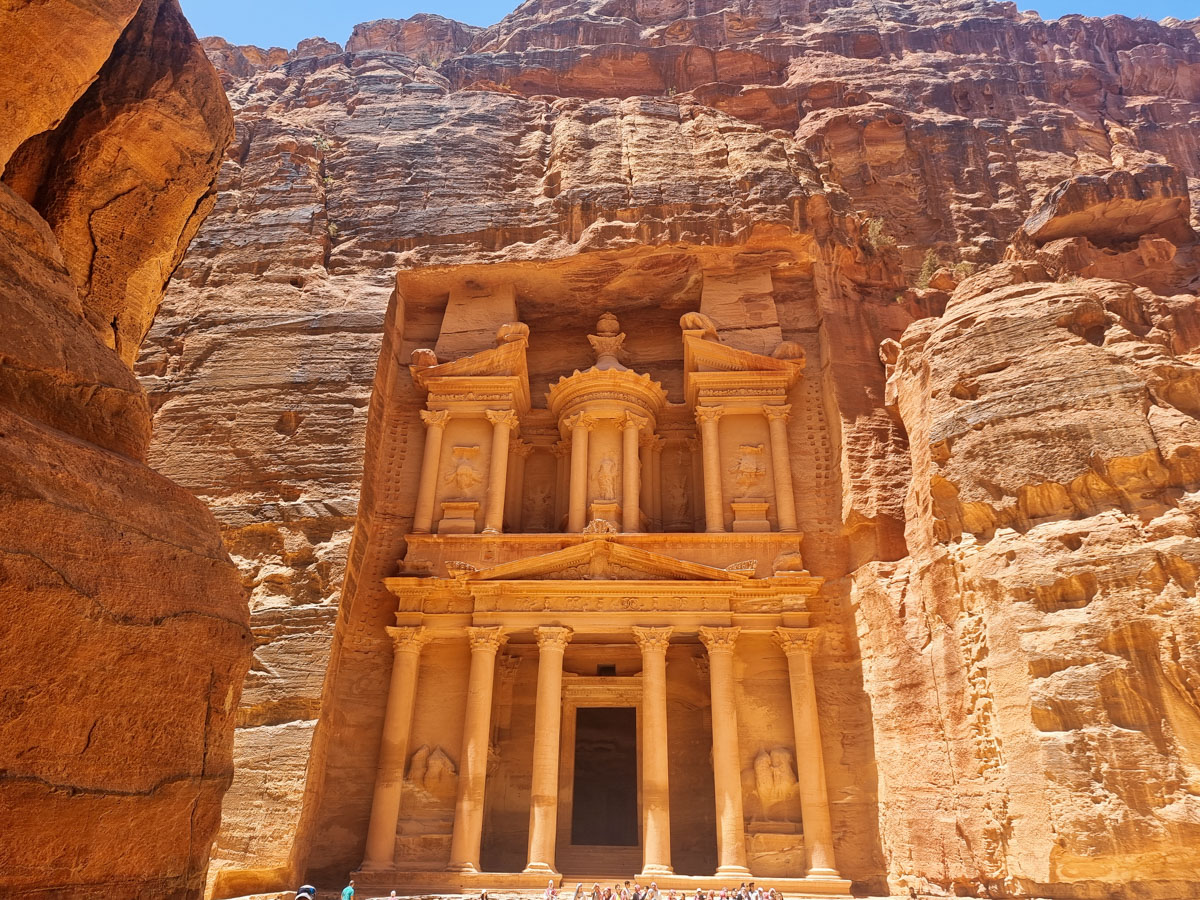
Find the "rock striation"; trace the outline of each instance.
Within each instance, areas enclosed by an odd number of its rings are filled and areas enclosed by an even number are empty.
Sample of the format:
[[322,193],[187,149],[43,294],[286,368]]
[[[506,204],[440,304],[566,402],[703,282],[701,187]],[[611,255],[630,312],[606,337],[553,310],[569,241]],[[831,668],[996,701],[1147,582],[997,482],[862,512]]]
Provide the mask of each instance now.
[[[238,129],[221,170],[219,201],[180,267],[136,367],[155,407],[151,463],[212,507],[251,596],[256,649],[234,752],[239,763],[209,881],[215,897],[279,888],[300,875],[335,883],[360,864],[383,712],[389,600],[379,584],[403,554],[420,428],[407,367],[410,350],[433,345],[449,290],[512,284],[523,320],[571,332],[617,302],[651,343],[669,339],[651,310],[696,310],[705,279],[727,278],[731,310],[769,287],[783,339],[803,344],[814,379],[803,445],[814,448],[804,521],[806,566],[827,581],[814,616],[832,637],[817,672],[833,727],[824,736],[839,862],[860,891],[1171,898],[1194,890],[1193,713],[1198,703],[1190,566],[1195,477],[1190,465],[1196,202],[1200,197],[1200,40],[1185,24],[1070,16],[1050,23],[997,2],[690,4],[544,0],[480,32],[432,16],[364,24],[343,47],[318,39],[289,52],[205,43],[227,86]],[[1102,774],[1144,770],[1144,781]]]
[[211,514],[192,496],[145,465],[152,407],[129,367],[171,272],[213,200],[213,179],[233,125],[217,79],[174,0],[34,4],[0,13],[5,131],[0,148],[0,299],[5,325],[0,343],[0,602],[3,606],[0,703],[0,894],[6,897],[199,897],[231,772],[232,733],[251,640],[244,596]]

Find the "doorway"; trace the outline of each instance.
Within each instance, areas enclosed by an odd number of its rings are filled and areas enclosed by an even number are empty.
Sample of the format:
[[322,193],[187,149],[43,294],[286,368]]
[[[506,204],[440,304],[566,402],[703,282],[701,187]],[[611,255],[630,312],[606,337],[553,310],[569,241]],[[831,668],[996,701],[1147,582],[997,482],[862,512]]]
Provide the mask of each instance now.
[[571,844],[578,845],[616,847],[635,847],[639,846],[637,724],[636,709],[632,707],[580,707],[576,709],[573,799],[571,826]]

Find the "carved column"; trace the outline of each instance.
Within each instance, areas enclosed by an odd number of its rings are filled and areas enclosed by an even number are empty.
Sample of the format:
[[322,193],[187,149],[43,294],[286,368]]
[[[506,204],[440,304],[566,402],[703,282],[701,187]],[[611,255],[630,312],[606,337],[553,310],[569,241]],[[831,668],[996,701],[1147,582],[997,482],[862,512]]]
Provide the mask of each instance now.
[[704,525],[704,501],[703,486],[704,482],[702,462],[701,443],[698,438],[688,438],[685,443],[691,462],[690,482],[691,490],[691,497],[690,508],[693,530],[700,531]]
[[532,445],[521,441],[515,441],[510,448],[510,483],[507,487],[508,509],[507,517],[510,531],[519,533],[523,531],[524,482],[527,461],[534,449]]
[[483,532],[495,534],[502,532],[505,498],[510,436],[517,423],[516,414],[510,410],[486,410],[485,414],[493,426],[493,436]]
[[672,627],[651,628],[633,627],[633,634],[642,651],[643,699],[642,781],[644,860],[641,876],[648,877],[671,874],[670,816],[669,801],[666,669],[666,655]]
[[698,406],[695,410],[696,419],[701,429],[706,532],[724,532],[724,510],[718,429],[718,421],[724,412],[723,407],[711,406]]
[[763,410],[769,425],[772,461],[776,500],[776,511],[780,532],[794,532],[798,530],[786,424],[791,410],[790,404],[765,404]]
[[550,526],[550,532],[558,532],[563,526],[563,521],[568,512],[568,498],[570,485],[569,472],[569,460],[571,452],[571,443],[561,439],[553,445],[553,452],[556,462],[555,498],[554,503],[554,519]]
[[623,481],[622,500],[623,522],[623,532],[640,532],[640,493],[641,475],[638,452],[639,436],[640,429],[648,423],[647,419],[627,413],[621,421],[623,444],[622,475]]
[[749,875],[745,842],[743,802],[741,790],[741,768],[739,756],[738,729],[734,688],[734,651],[740,627],[720,628],[701,627],[698,634],[707,648],[710,668],[711,712],[713,731],[713,758],[717,824],[718,862],[717,875]]
[[535,715],[535,728],[532,769],[527,873],[555,874],[555,845],[557,826],[563,657],[572,630],[565,627],[540,627],[534,630],[539,646],[539,663]]
[[440,467],[441,451],[445,428],[450,415],[448,410],[421,410],[421,417],[426,427],[426,436],[418,494],[414,515],[413,533],[431,533],[437,481]]
[[588,436],[594,422],[581,412],[567,420],[567,424],[571,431],[570,489],[569,494],[568,531],[574,533],[581,533],[586,525]]
[[484,794],[490,732],[490,718],[496,654],[505,640],[502,627],[468,627],[467,632],[471,647],[471,658],[454,820],[452,831],[449,869],[471,872],[478,872],[484,809]]
[[383,869],[393,867],[402,789],[414,708],[421,650],[429,638],[427,632],[421,627],[387,627],[387,631],[393,640],[394,652],[378,767],[363,864],[363,869]]
[[777,628],[773,636],[787,657],[789,674],[793,722],[795,733],[797,770],[807,863],[807,875],[811,877],[839,877],[836,866],[812,666],[812,655],[816,638],[816,629]]
[[650,488],[651,492],[650,513],[654,531],[663,531],[661,460],[665,442],[661,437],[654,436],[651,442]]

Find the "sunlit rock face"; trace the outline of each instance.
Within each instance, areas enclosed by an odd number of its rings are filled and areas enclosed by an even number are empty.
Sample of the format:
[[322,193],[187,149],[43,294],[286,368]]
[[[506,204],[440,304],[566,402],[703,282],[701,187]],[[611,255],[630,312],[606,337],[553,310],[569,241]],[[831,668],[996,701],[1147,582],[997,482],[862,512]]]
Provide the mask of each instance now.
[[214,199],[213,181],[233,124],[217,78],[174,0],[133,2],[10,4],[0,15],[4,133],[0,141],[0,302],[4,327],[0,335],[0,589],[3,622],[0,697],[0,894],[6,897],[199,897],[231,774],[233,728],[251,643],[245,595],[211,514],[193,496],[146,465],[152,407],[129,367],[174,267]]
[[381,587],[406,552],[422,452],[421,398],[407,371],[411,350],[438,348],[449,297],[512,291],[519,319],[530,324],[533,395],[588,360],[580,334],[611,308],[629,331],[633,362],[666,382],[680,358],[678,316],[714,303],[724,341],[798,343],[809,360],[794,405],[795,481],[806,568],[828,581],[809,607],[827,640],[815,661],[839,868],[861,890],[1167,898],[1193,891],[1196,640],[1191,575],[1195,313],[1194,200],[1200,196],[1200,47],[1193,27],[1120,18],[1043,20],[987,2],[783,4],[748,7],[639,3],[526,4],[498,25],[479,31],[431,16],[361,24],[343,47],[316,39],[289,53],[205,41],[234,105],[238,129],[223,166],[218,203],[179,269],[136,368],[155,408],[151,463],[211,506],[251,595],[257,652],[239,715],[238,767],[209,883],[223,897],[282,887],[294,876],[337,881],[362,863],[387,691],[394,598]]

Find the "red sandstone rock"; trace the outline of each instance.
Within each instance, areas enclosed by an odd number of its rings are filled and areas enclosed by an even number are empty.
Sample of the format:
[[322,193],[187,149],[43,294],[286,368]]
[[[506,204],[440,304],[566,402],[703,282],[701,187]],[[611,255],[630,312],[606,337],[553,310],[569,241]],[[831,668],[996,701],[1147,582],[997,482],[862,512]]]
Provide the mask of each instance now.
[[[231,122],[216,80],[174,1],[142,4],[34,4],[0,12],[0,55],[20,90],[5,91],[5,139],[25,140],[4,171],[0,192],[0,451],[0,672],[0,896],[199,898],[230,772],[232,734],[250,640],[244,594],[210,513],[189,494],[144,466],[151,411],[146,396],[110,343],[115,333],[130,356],[152,317],[171,269],[199,222]],[[8,185],[14,184],[38,204],[35,210]]]
[[[411,506],[387,466],[412,464],[413,404],[404,380],[407,351],[437,334],[432,312],[376,357],[397,266],[407,309],[436,309],[437,293],[463,270],[515,280],[537,316],[593,316],[600,301],[689,303],[704,264],[799,260],[775,290],[781,316],[810,347],[810,372],[828,372],[806,403],[830,412],[818,438],[805,560],[831,581],[815,612],[836,647],[819,670],[840,856],[861,890],[1168,897],[1194,890],[1190,775],[1195,749],[1189,711],[1195,641],[1188,590],[1193,512],[1191,361],[1197,341],[1191,244],[1147,232],[1114,249],[1099,235],[1124,229],[1085,196],[1098,245],[1077,227],[994,266],[1042,196],[1072,174],[1173,165],[1200,197],[1200,46],[1192,29],[1116,17],[1045,22],[1006,3],[892,3],[530,3],[443,60],[458,37],[374,24],[355,32],[344,54],[305,57],[229,78],[239,131],[222,176],[222,199],[183,265],[139,365],[158,409],[152,461],[213,505],[254,596],[259,656],[238,742],[248,763],[228,809],[213,880],[225,895],[277,884],[305,870],[334,882],[359,863],[385,679],[374,642],[391,611],[377,581],[394,570]],[[326,645],[347,555],[346,584],[298,838],[255,823],[300,817],[299,770],[318,701],[310,679],[282,661]],[[941,265],[967,260],[984,268],[960,283],[904,290],[899,265],[915,279],[931,252]],[[260,748],[286,727],[289,764],[268,773]],[[280,799],[266,814],[250,800],[278,786]],[[889,354],[890,385],[876,353],[912,325]],[[362,479],[364,485],[353,551],[348,538]],[[1151,800],[1127,771],[1145,771]],[[1177,182],[1164,205],[1182,211]]]
[[407,19],[383,19],[356,25],[346,45],[347,52],[382,50],[400,53],[410,57],[425,65],[435,66],[467,49],[483,30],[436,15],[420,13]]

